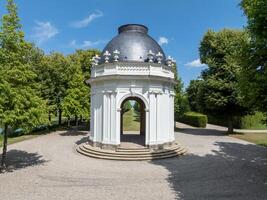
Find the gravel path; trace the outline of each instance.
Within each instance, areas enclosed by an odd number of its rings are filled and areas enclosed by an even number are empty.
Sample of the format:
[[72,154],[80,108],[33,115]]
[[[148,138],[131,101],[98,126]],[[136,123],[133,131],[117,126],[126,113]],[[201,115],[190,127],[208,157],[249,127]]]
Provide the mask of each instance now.
[[222,135],[221,131],[210,129],[205,130],[184,126],[176,134],[177,139],[189,150],[190,154],[182,157],[155,161],[112,161],[89,158],[76,153],[75,146],[85,141],[87,132],[57,132],[22,142],[10,145],[8,155],[10,171],[0,175],[0,200],[8,200],[48,200],[68,200],[99,199],[103,200],[134,199],[179,199],[206,200],[211,199],[258,200],[267,198],[267,149],[244,141]]

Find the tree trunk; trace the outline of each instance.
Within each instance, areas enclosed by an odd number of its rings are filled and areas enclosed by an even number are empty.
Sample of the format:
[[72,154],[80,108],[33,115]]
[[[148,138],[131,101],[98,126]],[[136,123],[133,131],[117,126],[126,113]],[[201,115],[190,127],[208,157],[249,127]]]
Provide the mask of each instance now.
[[58,111],[58,125],[61,125],[62,124],[62,120],[61,122],[62,118],[62,110],[60,108]]
[[233,117],[232,116],[228,118],[228,134],[232,134],[234,130],[233,125]]
[[6,168],[6,159],[7,147],[8,131],[8,125],[5,125],[4,128],[4,135],[3,146],[3,150],[1,164],[1,168],[4,169]]
[[91,131],[90,119],[88,119],[87,122],[88,129]]
[[68,117],[68,127],[70,127],[70,117]]
[[51,113],[49,111],[48,116],[49,122],[51,122]]
[[78,117],[79,116],[75,115],[75,125],[78,126]]

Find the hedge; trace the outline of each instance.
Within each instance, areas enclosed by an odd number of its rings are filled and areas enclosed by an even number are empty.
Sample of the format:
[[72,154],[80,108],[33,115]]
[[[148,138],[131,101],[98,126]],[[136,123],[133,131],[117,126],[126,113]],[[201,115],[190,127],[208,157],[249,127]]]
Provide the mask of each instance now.
[[183,122],[183,123],[197,127],[201,127],[205,128],[208,120],[207,121],[207,116],[203,114],[194,112],[186,112],[180,119],[179,121]]
[[[241,129],[265,129],[267,128],[266,117],[263,113],[259,112],[256,112],[252,115],[248,115],[241,117],[237,117],[239,116],[234,117],[233,124],[234,128]],[[208,115],[208,120],[210,124],[213,124],[227,127],[228,125],[227,117],[223,116]]]

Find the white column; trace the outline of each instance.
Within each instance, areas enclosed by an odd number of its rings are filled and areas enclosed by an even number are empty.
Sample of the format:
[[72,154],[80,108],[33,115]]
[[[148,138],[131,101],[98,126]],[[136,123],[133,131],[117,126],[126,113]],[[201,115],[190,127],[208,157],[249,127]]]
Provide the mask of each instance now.
[[164,122],[160,120],[162,119],[160,118],[162,118],[160,110],[161,106],[160,96],[159,93],[155,94],[156,100],[156,137],[155,142],[157,143],[161,140],[162,140],[161,134],[162,135],[161,131],[161,127],[160,129],[162,123]]
[[118,146],[120,143],[120,130],[121,126],[120,128],[121,118],[120,120],[121,116],[121,108],[118,108],[117,106],[116,113],[116,125],[115,136],[116,134],[115,138],[115,142]]
[[145,123],[146,121],[145,128],[145,144],[148,145],[150,140],[150,121],[149,117],[150,113],[149,112],[149,108],[146,108],[145,111]]
[[95,115],[94,124],[94,141],[101,142],[102,142],[103,134],[103,122],[102,118],[103,114],[103,103],[102,105],[103,98],[103,94],[101,93],[97,93],[96,95],[95,93],[94,104]]
[[170,108],[170,119],[169,126],[170,124],[169,138],[169,142],[171,142],[175,140],[174,133],[174,96],[172,93],[169,98],[170,100],[170,104],[169,102]]
[[157,124],[156,126],[157,120],[157,105],[156,94],[152,92],[150,92],[149,97],[150,108],[149,117],[149,132],[148,143],[146,144],[152,144],[156,141],[157,137]]
[[111,107],[110,116],[110,142],[111,140],[113,144],[116,144],[116,113],[117,115],[116,108],[116,92],[112,92],[111,94],[110,109]]
[[96,117],[95,114],[96,113],[95,110],[95,99],[94,101],[95,97],[95,94],[93,93],[91,94],[91,98],[90,113],[91,111],[90,116],[90,140],[95,141],[95,117]]
[[103,142],[109,141],[108,140],[108,99],[107,95],[109,95],[105,92],[103,92],[103,113],[102,111],[103,115],[102,113],[103,119]]

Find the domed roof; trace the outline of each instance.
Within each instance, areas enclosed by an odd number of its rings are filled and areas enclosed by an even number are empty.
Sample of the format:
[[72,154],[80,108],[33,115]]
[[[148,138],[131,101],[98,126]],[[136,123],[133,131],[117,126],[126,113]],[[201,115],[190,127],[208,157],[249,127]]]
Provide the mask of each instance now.
[[103,59],[103,54],[107,51],[112,54],[114,50],[118,50],[120,52],[119,57],[119,61],[129,61],[146,62],[147,60],[147,55],[150,49],[156,55],[159,51],[163,56],[163,60],[165,60],[165,55],[162,49],[158,43],[151,37],[147,34],[148,30],[149,29],[145,26],[137,24],[125,24],[127,25],[120,26],[118,29],[119,34],[110,41],[103,50],[101,56]]

